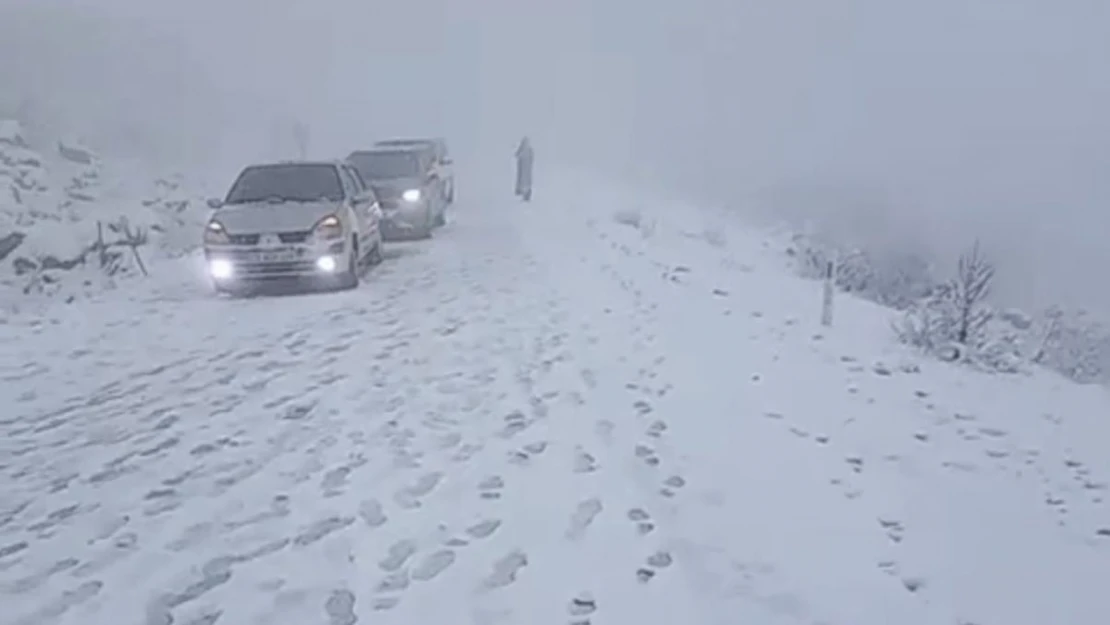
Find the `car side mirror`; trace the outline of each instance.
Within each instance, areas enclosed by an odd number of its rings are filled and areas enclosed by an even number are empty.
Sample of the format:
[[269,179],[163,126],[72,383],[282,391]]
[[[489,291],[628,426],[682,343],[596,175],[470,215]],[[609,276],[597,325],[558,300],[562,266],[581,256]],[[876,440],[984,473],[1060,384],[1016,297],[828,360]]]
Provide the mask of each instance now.
[[224,204],[222,200],[217,198],[209,198],[207,201],[207,206],[212,209],[217,209],[221,208]]

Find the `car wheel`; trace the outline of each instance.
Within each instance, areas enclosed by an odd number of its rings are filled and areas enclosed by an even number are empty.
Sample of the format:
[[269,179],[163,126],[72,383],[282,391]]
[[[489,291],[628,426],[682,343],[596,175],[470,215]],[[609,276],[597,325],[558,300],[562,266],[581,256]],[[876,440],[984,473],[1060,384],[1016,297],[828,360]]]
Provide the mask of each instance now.
[[417,239],[431,239],[435,225],[435,219],[430,208],[430,206],[425,215],[424,225],[417,231]]
[[226,297],[230,299],[239,299],[252,297],[255,293],[252,289],[245,287],[216,287],[216,292],[218,296]]
[[382,246],[382,238],[379,236],[372,251],[371,252],[369,258],[369,262],[372,267],[380,264],[384,261]]
[[357,288],[360,282],[359,267],[359,253],[357,245],[353,243],[351,253],[348,254],[348,266],[340,278],[340,289],[347,290]]

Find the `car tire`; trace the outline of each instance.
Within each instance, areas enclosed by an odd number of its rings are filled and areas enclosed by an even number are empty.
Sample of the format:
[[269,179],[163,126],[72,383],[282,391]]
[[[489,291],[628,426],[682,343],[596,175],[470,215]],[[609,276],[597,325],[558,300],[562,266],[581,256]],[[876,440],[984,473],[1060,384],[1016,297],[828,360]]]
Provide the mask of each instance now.
[[437,227],[442,227],[446,225],[445,209],[438,213],[433,224]]
[[255,294],[255,290],[247,287],[217,287],[215,290],[217,295],[231,299],[243,299],[253,297]]
[[382,247],[382,239],[380,236],[369,256],[369,263],[372,267],[380,264],[384,261],[384,257]]
[[352,250],[348,257],[348,267],[340,277],[340,290],[349,290],[357,288],[360,282],[359,265],[359,251],[356,243],[352,242]]
[[431,239],[435,225],[435,219],[430,209],[430,207],[425,216],[424,225],[416,232],[416,238],[422,240]]

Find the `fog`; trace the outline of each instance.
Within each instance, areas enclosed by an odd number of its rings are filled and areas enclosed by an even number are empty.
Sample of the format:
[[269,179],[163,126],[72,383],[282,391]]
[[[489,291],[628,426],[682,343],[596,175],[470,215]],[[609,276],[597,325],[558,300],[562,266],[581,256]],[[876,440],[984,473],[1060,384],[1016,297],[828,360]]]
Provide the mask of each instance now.
[[521,134],[532,135],[541,166],[556,162],[576,165],[749,214],[814,220],[867,245],[919,246],[946,260],[977,235],[999,263],[1000,297],[1031,307],[1059,301],[1110,310],[1110,291],[1102,277],[1110,254],[1110,124],[1110,6],[1103,0],[759,0],[394,0],[0,0],[0,115],[18,113],[43,131],[78,133],[99,146],[185,167],[235,168],[245,160],[289,153],[291,125],[298,120],[310,126],[313,155],[333,156],[384,134],[440,134],[448,137],[461,160],[507,160]]

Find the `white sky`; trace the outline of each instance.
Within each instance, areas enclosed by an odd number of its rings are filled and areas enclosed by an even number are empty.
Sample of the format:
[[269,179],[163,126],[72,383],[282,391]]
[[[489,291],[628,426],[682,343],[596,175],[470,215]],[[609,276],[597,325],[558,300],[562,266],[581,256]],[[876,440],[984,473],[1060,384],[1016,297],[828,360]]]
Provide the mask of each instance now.
[[888,223],[884,231],[862,230],[853,219],[851,233],[900,246],[889,232],[910,233],[946,253],[978,233],[1004,265],[999,274],[1008,295],[1023,301],[1084,298],[1110,310],[1110,296],[1083,286],[1101,278],[1110,250],[1110,70],[1110,2],[1094,0],[520,0],[0,0],[0,114],[23,105],[48,124],[170,161],[237,163],[279,146],[274,130],[296,118],[310,122],[315,150],[336,154],[383,134],[444,134],[462,155],[504,158],[522,133],[533,135],[541,162],[559,159],[630,175],[707,202],[768,206],[752,198],[821,197],[806,204],[811,215],[844,225],[848,208],[866,205],[877,214],[863,223]]

